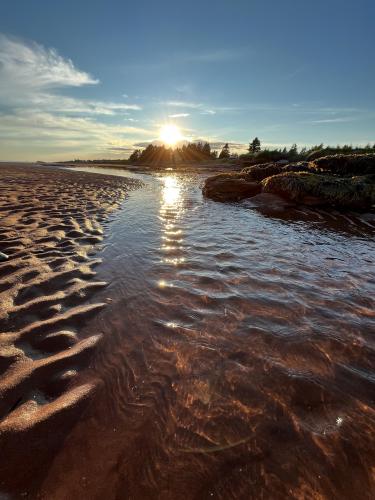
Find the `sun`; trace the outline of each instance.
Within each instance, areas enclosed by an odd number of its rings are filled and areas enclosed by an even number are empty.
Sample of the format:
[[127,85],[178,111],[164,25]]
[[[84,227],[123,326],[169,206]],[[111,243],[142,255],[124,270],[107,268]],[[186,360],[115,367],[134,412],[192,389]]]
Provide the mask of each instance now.
[[179,129],[176,125],[172,124],[167,124],[163,126],[162,126],[160,130],[159,136],[161,140],[165,144],[169,146],[173,146],[182,139],[182,135]]

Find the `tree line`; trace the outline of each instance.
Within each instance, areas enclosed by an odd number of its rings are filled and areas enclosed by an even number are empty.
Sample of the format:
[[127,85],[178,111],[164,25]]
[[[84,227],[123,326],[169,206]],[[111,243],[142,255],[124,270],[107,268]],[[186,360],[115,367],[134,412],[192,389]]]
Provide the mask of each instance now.
[[173,163],[214,160],[240,159],[249,163],[262,163],[282,160],[295,161],[313,160],[319,157],[334,154],[369,153],[375,153],[375,142],[372,146],[369,144],[364,147],[354,147],[351,145],[338,145],[334,147],[321,144],[308,148],[304,147],[299,149],[296,143],[289,148],[262,148],[259,138],[255,137],[249,144],[247,153],[239,155],[231,153],[229,143],[224,144],[220,152],[213,150],[208,142],[188,143],[174,149],[161,145],[149,144],[144,150],[137,149],[130,155],[128,163]]
[[217,152],[213,150],[208,142],[200,142],[196,143],[189,143],[175,149],[160,145],[149,144],[144,150],[136,149],[129,158],[129,162],[142,163],[179,162],[188,161],[200,161],[216,159],[217,157]]
[[303,147],[299,149],[295,143],[289,148],[268,148],[262,149],[261,144],[258,138],[256,138],[249,144],[248,153],[239,156],[243,161],[251,163],[260,163],[273,162],[282,160],[286,160],[290,162],[307,161],[311,161],[320,157],[337,154],[352,154],[375,153],[375,142],[373,145],[369,144],[363,147],[354,147],[351,145],[346,144],[342,146],[329,146],[322,143],[309,148]]
[[208,142],[200,142],[196,143],[189,143],[177,148],[169,148],[163,145],[159,145],[149,144],[144,150],[137,149],[130,155],[129,160],[130,163],[148,163],[173,162],[177,163],[181,162],[200,161],[220,159],[229,159],[231,156],[230,148],[228,142],[224,145],[220,152],[213,150]]

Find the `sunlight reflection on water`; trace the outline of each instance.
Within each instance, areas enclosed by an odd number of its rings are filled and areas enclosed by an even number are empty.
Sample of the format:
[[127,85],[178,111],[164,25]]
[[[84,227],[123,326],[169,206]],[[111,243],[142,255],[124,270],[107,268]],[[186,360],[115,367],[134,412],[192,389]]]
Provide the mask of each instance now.
[[177,208],[178,203],[181,201],[181,186],[178,181],[176,177],[170,176],[165,176],[162,180],[164,185],[162,193],[162,210],[173,207],[173,208]]
[[[180,253],[183,253],[183,231],[175,226],[183,211],[183,198],[180,180],[176,176],[168,175],[161,179],[163,184],[160,202],[161,202],[159,214],[159,218],[162,222],[162,233],[161,238],[163,242],[160,248],[167,256],[161,260],[166,264],[171,264],[175,266],[185,262],[185,257]],[[173,252],[173,256],[169,255]]]

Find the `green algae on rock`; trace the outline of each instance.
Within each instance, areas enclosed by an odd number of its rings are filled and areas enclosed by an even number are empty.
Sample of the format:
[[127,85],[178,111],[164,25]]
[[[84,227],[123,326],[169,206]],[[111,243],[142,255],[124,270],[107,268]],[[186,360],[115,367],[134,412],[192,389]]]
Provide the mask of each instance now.
[[269,163],[251,166],[244,169],[238,173],[221,174],[207,179],[202,192],[205,196],[216,201],[235,201],[255,196],[261,192],[275,194],[296,203],[308,205],[333,206],[340,209],[369,210],[375,205],[375,154],[360,154],[358,155],[336,155],[328,156],[309,162],[290,163],[286,165],[279,163]]
[[341,177],[329,175],[321,175],[308,172],[286,172],[286,173],[275,175],[267,178],[262,181],[263,191],[285,197],[298,203],[309,205],[329,205],[341,208],[345,208],[357,210],[363,210],[370,209],[375,203],[375,184],[373,176]]
[[375,175],[375,154],[366,154],[348,155],[340,154],[338,155],[326,156],[309,163],[310,169],[324,173],[330,173],[341,176],[354,175]]

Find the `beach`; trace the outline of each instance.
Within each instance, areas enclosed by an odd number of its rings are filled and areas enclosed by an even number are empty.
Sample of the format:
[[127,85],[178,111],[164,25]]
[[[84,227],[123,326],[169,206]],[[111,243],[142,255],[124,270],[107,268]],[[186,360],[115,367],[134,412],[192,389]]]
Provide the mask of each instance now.
[[[374,431],[372,367],[374,224],[373,214],[339,211],[250,199],[224,205],[202,197],[202,186],[212,172],[201,169],[138,172],[119,169],[80,166],[71,171],[57,167],[1,166],[1,251],[10,258],[0,263],[1,311],[1,396],[0,443],[3,456],[0,469],[0,493],[11,498],[71,499],[120,498],[224,498],[352,498],[364,491],[369,499],[375,490],[372,468],[375,459],[370,437]],[[347,474],[347,463],[355,464],[352,474]]]
[[[90,174],[73,173],[60,169],[27,165],[1,164],[0,169],[0,204],[1,234],[0,249],[9,259],[0,263],[0,368],[1,372],[0,391],[0,446],[7,458],[0,466],[0,484],[18,483],[18,471],[25,480],[35,473],[35,467],[18,469],[18,463],[32,462],[36,448],[41,451],[40,440],[42,435],[50,450],[57,446],[71,420],[82,409],[82,405],[95,388],[95,380],[81,380],[79,374],[100,342],[100,331],[94,331],[84,337],[80,335],[85,322],[106,304],[89,300],[97,290],[106,286],[106,282],[95,280],[95,268],[100,261],[94,257],[103,240],[104,225],[111,213],[119,207],[129,191],[140,186],[136,181]],[[43,464],[43,452],[37,457]]]

